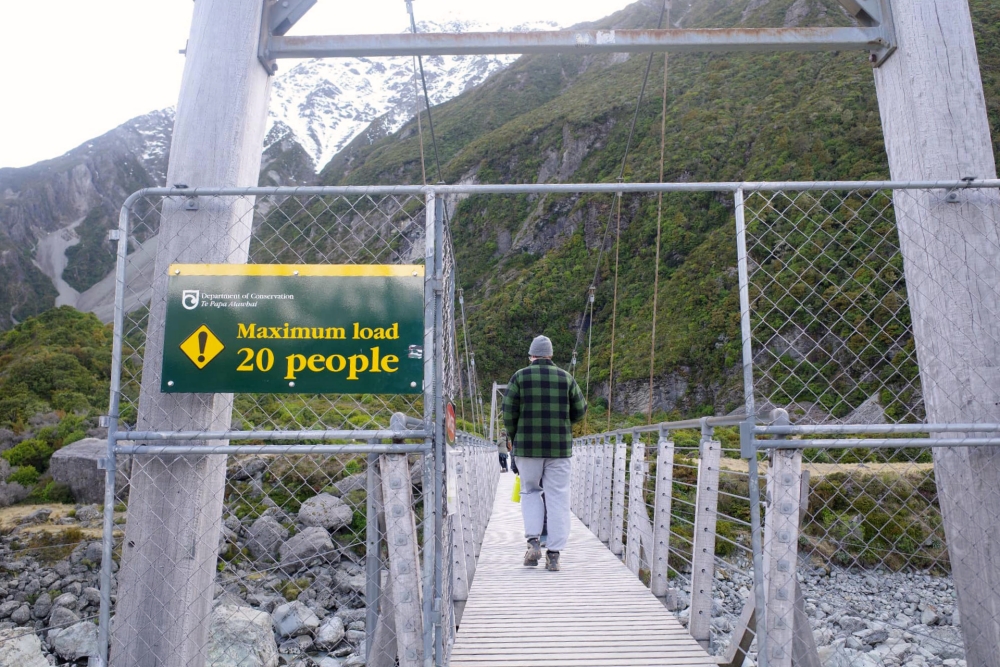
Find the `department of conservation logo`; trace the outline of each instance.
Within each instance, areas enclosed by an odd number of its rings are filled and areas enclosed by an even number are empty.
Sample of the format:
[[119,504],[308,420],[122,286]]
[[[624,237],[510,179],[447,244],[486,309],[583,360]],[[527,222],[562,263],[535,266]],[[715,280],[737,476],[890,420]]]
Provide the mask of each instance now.
[[198,307],[200,300],[200,292],[196,289],[187,289],[182,291],[181,304],[187,310],[193,310]]

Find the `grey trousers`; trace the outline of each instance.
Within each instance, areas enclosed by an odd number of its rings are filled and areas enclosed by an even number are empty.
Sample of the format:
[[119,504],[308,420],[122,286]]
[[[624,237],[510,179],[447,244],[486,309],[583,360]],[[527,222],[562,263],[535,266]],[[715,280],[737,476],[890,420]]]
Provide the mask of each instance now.
[[561,551],[566,545],[569,537],[570,527],[571,458],[537,458],[517,457],[517,463],[521,479],[521,504],[526,538],[540,537],[547,510],[547,550],[552,551]]

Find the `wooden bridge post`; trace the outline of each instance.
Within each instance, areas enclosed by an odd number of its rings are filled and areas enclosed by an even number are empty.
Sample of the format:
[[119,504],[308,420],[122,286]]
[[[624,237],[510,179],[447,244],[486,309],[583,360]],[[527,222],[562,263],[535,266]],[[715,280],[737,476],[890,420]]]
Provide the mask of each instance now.
[[600,506],[598,538],[606,544],[609,542],[612,531],[612,488],[614,449],[608,438],[603,436],[600,444],[603,454],[603,464],[601,472]]
[[579,518],[586,526],[591,527],[591,514],[593,503],[593,498],[590,492],[592,488],[595,471],[595,460],[594,453],[593,438],[586,438],[584,450],[585,472],[583,479],[583,503],[582,512]]
[[421,594],[421,574],[418,549],[419,545],[414,513],[408,459],[407,455],[381,455],[380,463],[386,522],[386,540],[388,548],[392,597],[399,663],[401,667],[418,667],[422,666],[424,649]]
[[642,526],[648,519],[646,513],[644,498],[645,457],[645,446],[639,433],[634,432],[633,436],[629,490],[627,543],[625,564],[634,574],[638,575],[641,567]]
[[593,464],[594,472],[592,482],[588,489],[588,493],[591,498],[591,509],[589,517],[590,522],[589,527],[594,534],[598,535],[600,530],[601,492],[604,463],[604,452],[603,447],[600,443],[598,438],[593,438],[591,446],[593,452],[594,466]]
[[[938,423],[1000,423],[1000,293],[997,286],[1000,263],[996,221],[1000,220],[1000,201],[996,189],[955,190],[953,202],[943,190],[896,191],[894,202],[927,422]],[[895,180],[994,179],[998,173],[968,0],[937,0],[932,3],[896,1],[891,4],[898,50],[874,73],[890,175]],[[938,494],[957,596],[968,665],[1000,667],[1000,520],[1000,447],[959,447],[933,449]]]
[[471,483],[472,477],[469,461],[469,457],[464,452],[461,459],[462,471],[458,478],[458,496],[463,544],[463,552],[466,563],[466,572],[467,582],[470,587],[475,575],[477,562],[475,548],[475,520],[473,512]]
[[797,548],[799,527],[802,451],[796,450],[774,449],[772,453],[772,461],[769,472],[770,501],[766,514],[767,522],[771,524],[769,546],[765,563],[767,578],[766,630],[767,634],[768,662],[769,667],[791,667],[792,663],[795,620]]
[[475,545],[475,558],[479,557],[485,532],[485,518],[489,510],[486,506],[483,461],[478,448],[471,452],[468,460],[470,465],[470,480],[473,486],[471,495],[474,503],[472,515],[473,524],[472,529]]
[[674,449],[674,444],[667,432],[661,430],[658,443],[656,474],[655,499],[653,523],[653,546],[650,561],[651,579],[650,586],[652,594],[659,598],[666,598],[669,586],[669,551],[671,516]]
[[715,543],[718,497],[719,470],[721,455],[721,443],[712,439],[713,430],[703,422],[698,473],[692,563],[691,600],[689,623],[689,634],[707,650],[711,637],[710,633],[715,561]]
[[[225,488],[226,456],[167,456],[136,459],[125,523],[128,539],[121,558],[110,661],[112,665],[149,666],[197,664],[203,660],[210,620]],[[206,0],[195,3],[172,136],[165,184],[239,188],[258,185],[267,118],[270,75],[257,59],[263,6],[261,2],[233,3],[220,0]],[[201,198],[199,210],[187,210],[181,197],[163,199],[148,321],[137,425],[142,431],[225,431],[230,428],[233,405],[232,394],[164,394],[160,392],[169,264],[178,262],[244,264],[249,253],[253,198]],[[228,441],[172,441],[176,445],[227,445]]]
[[581,512],[580,505],[580,501],[582,497],[582,483],[580,479],[581,464],[582,458],[582,448],[583,438],[574,439],[571,460],[571,510],[578,518]]
[[613,498],[612,526],[609,546],[613,554],[621,556],[623,552],[623,543],[622,539],[624,527],[625,481],[627,447],[622,437],[618,434],[614,448]]
[[471,546],[465,536],[468,529],[467,518],[467,504],[463,487],[466,474],[466,454],[462,446],[451,450],[448,454],[454,460],[455,478],[458,487],[455,492],[458,506],[452,517],[451,533],[452,537],[452,601],[467,601],[471,582],[470,571],[467,560],[467,548]]

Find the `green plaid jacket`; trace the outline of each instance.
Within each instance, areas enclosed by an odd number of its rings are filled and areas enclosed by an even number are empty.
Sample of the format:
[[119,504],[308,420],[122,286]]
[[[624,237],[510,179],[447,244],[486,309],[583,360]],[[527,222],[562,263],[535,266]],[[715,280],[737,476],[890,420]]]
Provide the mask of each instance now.
[[585,397],[573,377],[567,372],[557,367],[550,359],[539,359],[514,374],[508,383],[503,405],[504,423],[508,434],[511,438],[516,456],[550,458],[566,458],[572,455],[572,424],[582,419],[587,409]]

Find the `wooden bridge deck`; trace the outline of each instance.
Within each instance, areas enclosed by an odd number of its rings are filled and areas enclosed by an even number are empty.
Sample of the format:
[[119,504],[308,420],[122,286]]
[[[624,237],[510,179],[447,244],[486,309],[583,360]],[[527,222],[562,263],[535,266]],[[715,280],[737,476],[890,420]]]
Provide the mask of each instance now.
[[681,667],[717,664],[687,633],[677,620],[577,517],[573,517],[569,544],[561,555],[561,572],[547,572],[542,565],[532,568],[522,566],[525,544],[519,505],[511,501],[513,474],[501,475],[493,512],[485,535],[473,583],[456,638],[450,665],[454,667],[565,667],[660,666]]

